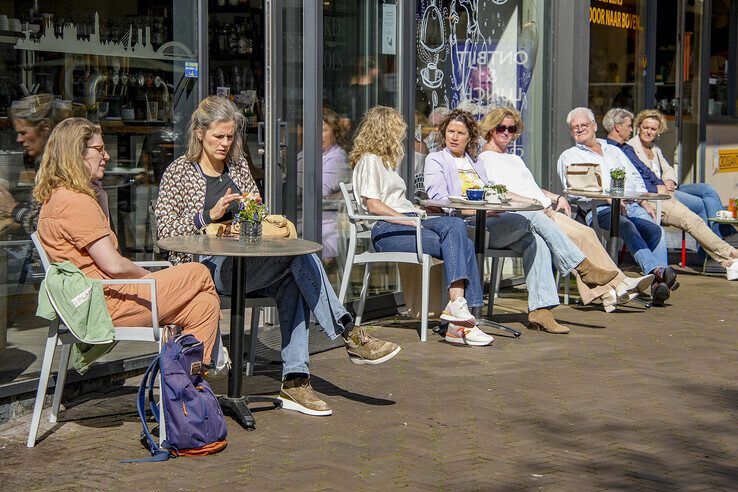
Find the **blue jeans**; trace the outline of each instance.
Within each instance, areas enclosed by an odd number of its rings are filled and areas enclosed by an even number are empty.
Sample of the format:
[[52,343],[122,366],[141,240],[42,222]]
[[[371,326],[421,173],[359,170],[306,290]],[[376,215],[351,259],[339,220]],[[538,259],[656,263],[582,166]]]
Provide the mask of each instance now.
[[[705,222],[718,237],[722,238],[720,231],[720,225],[716,223],[708,223],[708,217],[715,217],[718,211],[723,209],[722,201],[718,193],[712,186],[705,183],[695,183],[682,185],[675,191],[674,195],[677,200],[682,203]],[[704,250],[700,245],[698,252],[700,258],[704,258],[705,254]]]
[[[460,217],[443,217],[434,217],[423,220],[421,232],[423,252],[437,258],[442,259],[446,276],[447,288],[454,282],[461,280],[465,281],[465,297],[469,307],[483,306],[482,291],[473,243],[467,236],[466,224]],[[372,228],[372,241],[376,252],[417,252],[415,226],[401,225],[379,220]]]
[[490,234],[489,247],[493,249],[508,248],[523,255],[523,263],[528,293],[528,305],[529,311],[557,306],[559,302],[556,284],[551,266],[552,262],[551,252],[546,242],[539,234],[532,232],[533,225],[529,219],[518,213],[503,213],[496,217],[489,217],[486,222],[486,227]]
[[[619,229],[619,236],[625,243],[644,274],[651,273],[655,268],[668,266],[666,243],[662,229],[654,220],[643,207],[635,203],[626,203],[627,214],[620,214]],[[602,229],[609,230],[611,217],[610,206],[606,206],[597,208],[598,223]],[[591,226],[592,220],[591,211],[586,220]]]
[[515,212],[530,220],[532,227],[532,231],[540,236],[546,243],[550,251],[556,267],[563,276],[569,273],[587,257],[584,254],[556,224],[556,223],[541,211],[535,212]]
[[[317,322],[330,339],[336,339],[344,330],[344,322],[350,319],[349,314],[338,299],[326,275],[321,262],[315,254],[292,257],[275,257],[260,259],[246,259],[246,290],[248,294],[274,298],[278,309],[282,339],[281,355],[283,362],[283,376],[292,373],[300,373],[309,374],[308,363],[309,356],[308,335],[310,312],[314,314]],[[231,257],[205,257],[200,261],[209,268],[213,277],[218,294],[230,295],[233,263]]]

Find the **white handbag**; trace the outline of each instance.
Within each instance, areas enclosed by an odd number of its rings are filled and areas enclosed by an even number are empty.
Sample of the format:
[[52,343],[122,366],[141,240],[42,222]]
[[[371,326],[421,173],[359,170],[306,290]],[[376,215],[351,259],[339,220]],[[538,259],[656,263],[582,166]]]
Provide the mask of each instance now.
[[601,167],[599,164],[591,163],[576,163],[567,165],[565,169],[567,185],[567,191],[575,191],[598,192],[603,191],[603,185]]

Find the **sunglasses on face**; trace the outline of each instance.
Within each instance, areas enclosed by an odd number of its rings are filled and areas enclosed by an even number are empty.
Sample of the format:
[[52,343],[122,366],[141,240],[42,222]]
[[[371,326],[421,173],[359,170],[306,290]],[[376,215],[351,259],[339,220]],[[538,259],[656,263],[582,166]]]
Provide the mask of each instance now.
[[502,124],[497,126],[496,127],[495,129],[496,133],[503,133],[507,130],[510,134],[514,134],[517,133],[517,127],[518,126],[514,125],[507,126]]

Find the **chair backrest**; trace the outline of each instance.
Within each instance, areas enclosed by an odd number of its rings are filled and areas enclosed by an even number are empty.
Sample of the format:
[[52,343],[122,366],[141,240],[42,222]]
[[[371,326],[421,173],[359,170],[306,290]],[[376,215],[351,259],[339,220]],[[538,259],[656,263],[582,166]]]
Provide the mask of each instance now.
[[37,232],[33,232],[31,235],[31,239],[42,262],[45,272],[47,271],[50,265],[50,261],[48,256],[41,242]]
[[357,237],[362,238],[371,238],[371,229],[362,219],[356,218],[359,214],[360,216],[358,204],[353,191],[353,184],[341,182],[339,186],[343,195],[346,210],[352,229],[355,229]]

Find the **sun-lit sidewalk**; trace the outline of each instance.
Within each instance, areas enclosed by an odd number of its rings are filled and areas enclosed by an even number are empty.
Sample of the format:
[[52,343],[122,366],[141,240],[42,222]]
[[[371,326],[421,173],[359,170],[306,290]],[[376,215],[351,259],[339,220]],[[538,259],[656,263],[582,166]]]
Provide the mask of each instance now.
[[[289,488],[294,489],[365,490],[446,488],[455,490],[541,487],[561,490],[611,488],[734,488],[738,480],[738,342],[738,285],[720,278],[684,274],[668,308],[628,307],[606,316],[599,307],[560,306],[555,315],[573,331],[565,336],[526,331],[519,340],[496,333],[493,347],[461,348],[448,345],[433,333],[425,344],[420,342],[412,322],[385,320],[369,330],[375,335],[401,343],[403,350],[393,361],[373,367],[351,365],[342,348],[310,357],[314,388],[335,410],[331,418],[310,417],[283,410],[256,412],[257,430],[248,433],[229,418],[229,446],[221,454],[199,458],[181,458],[162,464],[119,464],[118,460],[144,456],[135,407],[137,380],[71,402],[54,428],[44,420],[36,449],[25,449],[29,416],[0,427],[1,488],[198,489],[224,490]],[[275,393],[279,386],[278,366],[260,365],[254,378],[245,378],[246,393]],[[520,298],[498,300],[500,319],[522,329],[524,303]],[[224,379],[215,381],[216,391],[225,391]]]

